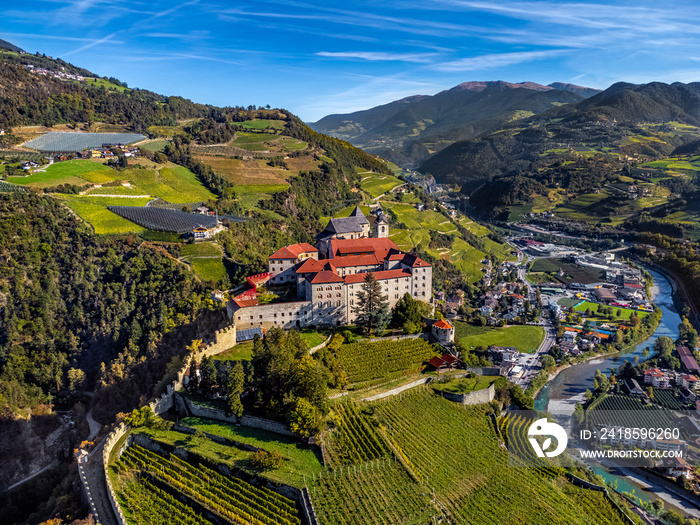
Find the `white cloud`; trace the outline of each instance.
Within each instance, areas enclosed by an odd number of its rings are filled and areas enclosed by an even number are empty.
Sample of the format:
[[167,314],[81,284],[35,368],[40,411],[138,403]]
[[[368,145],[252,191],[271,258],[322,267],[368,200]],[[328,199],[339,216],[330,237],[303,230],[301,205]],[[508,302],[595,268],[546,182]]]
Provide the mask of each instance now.
[[535,51],[504,53],[498,53],[469,57],[433,65],[431,68],[439,71],[448,72],[474,71],[499,68],[526,62],[546,59],[561,55],[568,52],[568,50],[558,49],[553,50]]
[[418,63],[428,63],[437,55],[433,54],[403,53],[378,52],[317,52],[316,55],[321,57],[345,59],[354,59],[370,61],[396,61]]

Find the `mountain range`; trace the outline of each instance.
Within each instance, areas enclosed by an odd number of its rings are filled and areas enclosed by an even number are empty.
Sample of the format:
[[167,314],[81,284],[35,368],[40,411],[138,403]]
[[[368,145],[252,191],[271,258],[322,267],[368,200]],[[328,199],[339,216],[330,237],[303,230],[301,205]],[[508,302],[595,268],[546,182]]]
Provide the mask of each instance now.
[[458,141],[427,159],[419,167],[420,171],[430,173],[440,182],[466,183],[516,172],[527,173],[532,163],[546,152],[587,152],[614,153],[624,156],[656,157],[671,154],[675,149],[697,140],[697,131],[693,126],[700,126],[700,83],[682,83],[666,84],[658,82],[640,85],[621,82],[588,99],[555,108],[469,140]]
[[417,95],[408,97],[373,108],[348,114],[329,115],[314,123],[309,124],[314,130],[347,140],[354,144],[404,166],[414,167],[431,155],[455,142],[471,138],[500,128],[508,123],[535,115],[564,104],[574,104],[598,93],[595,89],[563,83],[554,83],[547,86],[531,82],[511,83],[500,81],[470,81],[431,96]]

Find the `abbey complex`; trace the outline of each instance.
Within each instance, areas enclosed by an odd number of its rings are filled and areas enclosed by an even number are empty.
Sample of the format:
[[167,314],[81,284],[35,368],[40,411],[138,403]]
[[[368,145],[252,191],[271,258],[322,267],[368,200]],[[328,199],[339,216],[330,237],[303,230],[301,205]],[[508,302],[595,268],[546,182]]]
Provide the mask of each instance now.
[[[432,268],[430,264],[416,256],[401,251],[389,237],[389,224],[386,216],[379,211],[376,217],[372,217],[372,224],[357,206],[349,217],[331,219],[323,232],[318,235],[316,246],[304,243],[283,247],[268,258],[268,272],[247,278],[250,289],[234,297],[228,304],[228,311],[238,329],[281,327],[287,329],[310,326],[341,326],[353,323],[356,317],[355,308],[358,294],[361,290],[367,272],[373,272],[392,308],[407,292],[415,299],[430,303],[432,294]],[[291,300],[263,304],[259,291],[263,285],[276,290],[286,289]]]

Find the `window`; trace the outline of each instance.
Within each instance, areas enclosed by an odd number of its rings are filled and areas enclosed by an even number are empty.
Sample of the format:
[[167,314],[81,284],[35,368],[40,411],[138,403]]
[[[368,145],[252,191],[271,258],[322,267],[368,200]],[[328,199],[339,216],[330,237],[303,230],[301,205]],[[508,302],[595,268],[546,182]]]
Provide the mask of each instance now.
[[264,317],[261,315],[260,314],[259,319],[262,319]]
[[333,295],[329,293],[328,295],[327,293],[327,298],[331,298],[332,296]]
[[253,320],[253,316],[251,314],[250,319]]
[[342,294],[338,293],[337,292],[336,297],[341,297],[341,295]]
[[281,316],[284,317],[285,315],[284,311],[282,314],[281,312]]
[[274,315],[274,318],[278,317],[277,316],[276,312]]

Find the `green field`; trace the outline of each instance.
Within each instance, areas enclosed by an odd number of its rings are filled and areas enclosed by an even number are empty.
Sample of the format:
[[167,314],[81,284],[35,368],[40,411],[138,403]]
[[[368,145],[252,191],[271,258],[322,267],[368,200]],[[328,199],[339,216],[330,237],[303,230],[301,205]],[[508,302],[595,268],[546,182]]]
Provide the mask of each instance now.
[[285,121],[280,120],[258,119],[253,119],[255,120],[245,121],[240,123],[241,126],[248,129],[256,129],[261,130],[267,128],[273,128],[277,130],[285,129]]
[[322,343],[327,339],[329,334],[327,332],[311,330],[302,330],[300,333],[301,337],[307,342],[309,348],[313,348],[318,345]]
[[85,185],[92,183],[99,184],[116,180],[120,178],[119,172],[99,162],[83,159],[55,163],[46,167],[46,171],[33,174],[27,177],[10,177],[7,181],[17,184],[25,185],[36,188],[43,188],[68,183],[68,184]]
[[213,356],[213,359],[223,361],[248,361],[252,360],[253,340],[236,344],[235,346],[231,348]]
[[525,353],[531,353],[535,351],[544,339],[544,329],[539,326],[522,325],[516,326],[494,328],[492,327],[480,327],[472,326],[462,322],[456,322],[455,325],[456,330],[455,337],[465,348],[470,349],[481,346],[485,348],[491,345],[510,347],[517,347],[520,352]]
[[488,388],[488,387],[501,377],[499,376],[477,376],[472,378],[464,377],[450,380],[444,383],[440,381],[432,383],[432,385],[435,389],[459,394],[471,392]]
[[285,461],[285,465],[282,470],[308,475],[321,470],[322,466],[319,460],[319,456],[305,444],[296,439],[260,429],[238,425],[235,425],[220,421],[197,417],[187,417],[180,420],[180,424],[203,431],[207,433],[224,437],[235,441],[281,454]]
[[[605,272],[599,269],[568,263],[560,259],[542,258],[535,260],[531,265],[529,271],[547,275],[538,277],[537,282],[559,282],[567,284],[572,283],[589,284],[603,282],[605,281]],[[565,275],[560,276],[556,273],[561,269]]]
[[166,145],[170,144],[169,140],[162,139],[160,140],[155,140],[141,145],[140,148],[151,152],[162,151]]
[[[600,306],[606,306],[593,302],[586,301],[574,307],[577,312],[585,312],[589,307],[594,315],[592,320],[608,321],[609,320],[607,316],[601,317],[597,316],[596,314]],[[613,319],[620,320],[628,320],[633,312],[636,312],[639,317],[642,318],[650,314],[648,312],[640,311],[640,310],[624,308],[615,306],[612,306],[614,312],[621,311],[621,316],[614,315]]]
[[222,253],[221,247],[211,242],[200,242],[198,243],[181,245],[181,257],[204,257],[209,256],[220,257]]
[[205,281],[211,281],[218,283],[222,281],[228,277],[228,273],[225,266],[222,258],[193,258],[195,257],[189,259],[192,265],[192,269],[199,277]]
[[377,174],[369,172],[360,172],[358,173],[362,180],[360,185],[362,190],[370,194],[373,199],[390,191],[404,182],[396,177],[389,175]]
[[61,199],[84,220],[93,226],[96,234],[112,234],[137,233],[146,231],[144,228],[107,210],[106,206],[114,205],[127,206],[143,206],[151,199],[139,199],[112,197],[100,197],[65,195],[61,195]]
[[[208,439],[199,444],[187,446],[191,450],[196,450],[197,454],[215,464],[221,463],[249,474],[258,476],[276,482],[284,483],[297,487],[302,487],[304,476],[322,468],[321,462],[312,451],[303,449],[303,445],[299,444],[303,451],[293,454],[295,447],[288,437],[270,432],[254,429],[255,433],[246,436],[248,428],[222,423],[216,426],[223,436],[234,440],[257,439],[262,442],[268,440],[263,448],[272,450],[281,449],[286,447],[289,451],[283,466],[279,469],[261,473],[253,468],[250,464],[251,451],[217,443]],[[175,431],[157,431],[145,428],[138,431],[150,436],[154,439],[170,445],[182,446],[187,444],[187,434]]]

